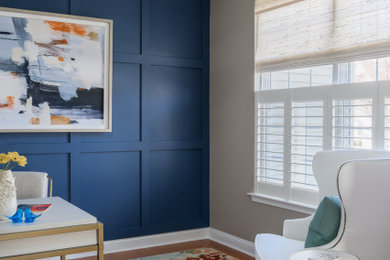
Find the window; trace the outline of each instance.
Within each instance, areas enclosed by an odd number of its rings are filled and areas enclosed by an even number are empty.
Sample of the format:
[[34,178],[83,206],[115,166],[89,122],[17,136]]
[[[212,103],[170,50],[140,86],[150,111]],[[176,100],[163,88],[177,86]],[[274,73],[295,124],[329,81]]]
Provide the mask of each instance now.
[[[255,134],[255,193],[296,204],[313,205],[318,204],[318,188],[312,170],[312,161],[314,154],[321,150],[342,149],[390,149],[390,27],[381,23],[390,18],[390,1],[349,0],[308,0],[298,1],[278,0],[278,1],[256,1],[256,66],[255,89],[256,103]],[[387,27],[388,33],[383,34]]]

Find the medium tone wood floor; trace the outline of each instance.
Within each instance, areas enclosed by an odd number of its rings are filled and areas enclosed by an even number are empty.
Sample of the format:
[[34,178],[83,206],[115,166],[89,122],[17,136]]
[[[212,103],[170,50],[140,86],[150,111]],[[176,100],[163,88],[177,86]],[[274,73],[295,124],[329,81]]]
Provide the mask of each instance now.
[[[223,245],[210,240],[200,240],[196,241],[174,244],[147,248],[117,253],[110,254],[106,254],[104,257],[105,260],[128,260],[132,258],[135,258],[168,253],[186,250],[204,247],[211,247],[229,255],[237,258],[241,260],[254,260],[254,258],[243,253]],[[96,260],[98,257],[86,257],[78,260]]]

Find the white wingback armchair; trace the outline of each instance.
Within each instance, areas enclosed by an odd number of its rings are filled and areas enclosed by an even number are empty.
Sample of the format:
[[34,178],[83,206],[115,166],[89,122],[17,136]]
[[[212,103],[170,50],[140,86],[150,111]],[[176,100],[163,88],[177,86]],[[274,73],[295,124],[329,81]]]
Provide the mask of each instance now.
[[17,199],[36,198],[43,198],[48,196],[52,197],[52,180],[48,174],[44,172],[22,171],[12,171],[15,178],[16,194],[17,192]]
[[390,157],[386,159],[368,159],[348,162],[341,167],[338,178],[338,188],[342,206],[342,215],[343,219],[337,238],[324,247],[348,252],[354,254],[361,260],[379,260],[390,259],[390,251],[388,246],[390,238],[390,226],[389,222],[390,216],[390,194],[388,185],[390,182]]
[[[390,206],[387,206],[390,196],[388,185],[390,181],[390,160],[378,158],[390,158],[390,153],[383,151],[361,150],[347,151],[325,151],[317,153],[313,160],[313,172],[318,184],[320,199],[328,195],[335,195],[340,196],[342,203],[342,220],[337,238],[329,244],[322,247],[345,251],[355,254],[362,260],[377,260],[390,259],[390,252],[384,244],[390,239],[390,228],[386,227],[389,231],[381,233],[383,226],[390,218]],[[255,240],[256,260],[288,260],[290,255],[303,249],[309,225],[314,215],[301,219],[285,220],[283,228],[283,236],[272,234],[258,234]],[[383,258],[384,254],[378,250],[376,258],[372,250],[378,246],[388,251],[387,257]],[[381,223],[380,227],[371,229],[372,223]],[[379,214],[381,222],[375,220]],[[363,243],[369,239],[369,246]],[[374,240],[369,236],[376,236]],[[378,242],[377,237],[383,239]],[[377,232],[382,234],[377,236]]]

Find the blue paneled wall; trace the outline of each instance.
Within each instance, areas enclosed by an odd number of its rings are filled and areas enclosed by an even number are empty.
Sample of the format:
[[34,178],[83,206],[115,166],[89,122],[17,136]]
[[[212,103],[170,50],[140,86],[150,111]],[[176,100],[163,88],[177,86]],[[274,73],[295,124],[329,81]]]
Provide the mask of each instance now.
[[0,134],[0,152],[15,150],[27,155],[29,162],[27,170],[46,171],[54,178],[54,195],[63,197],[94,215],[105,224],[105,240],[208,226],[209,216],[208,180],[209,156],[208,125],[209,22],[209,0],[15,0],[0,0],[0,6],[114,19],[113,133],[56,133]]

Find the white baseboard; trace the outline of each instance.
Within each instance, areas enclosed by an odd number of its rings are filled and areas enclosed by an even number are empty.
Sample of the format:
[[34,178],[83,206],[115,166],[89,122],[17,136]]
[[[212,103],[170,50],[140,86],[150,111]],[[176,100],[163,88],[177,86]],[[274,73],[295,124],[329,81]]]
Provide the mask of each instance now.
[[235,236],[218,230],[213,228],[208,228],[209,234],[209,239],[214,241],[246,254],[254,257],[254,243]]
[[[254,256],[254,243],[229,234],[212,228],[202,228],[196,229],[152,235],[123,239],[113,240],[104,242],[104,252],[105,254],[122,252],[127,251],[151,247],[159,246],[205,239],[209,239],[244,253],[251,256]],[[66,257],[69,259],[81,258],[96,255],[96,252],[80,253]]]

